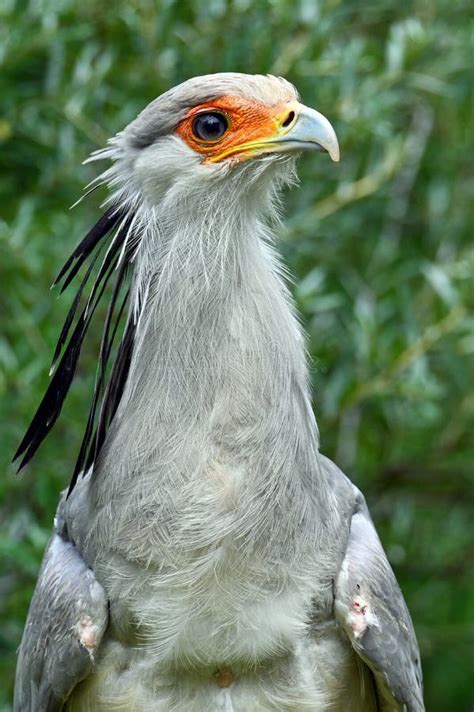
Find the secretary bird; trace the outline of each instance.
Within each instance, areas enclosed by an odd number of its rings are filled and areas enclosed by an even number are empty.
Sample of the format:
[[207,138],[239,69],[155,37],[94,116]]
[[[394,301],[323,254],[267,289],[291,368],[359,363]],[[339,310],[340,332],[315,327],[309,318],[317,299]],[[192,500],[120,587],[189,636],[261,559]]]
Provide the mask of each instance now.
[[83,339],[109,280],[113,282],[100,350],[98,370],[89,418],[69,489],[60,500],[19,651],[14,712],[263,712],[268,711],[419,712],[424,709],[418,647],[408,610],[373,525],[362,494],[332,462],[318,452],[319,436],[312,409],[304,340],[273,244],[271,228],[281,189],[294,181],[296,157],[304,150],[325,151],[336,162],[340,154],[334,129],[323,115],[299,103],[296,88],[280,77],[224,73],[193,78],[161,95],[89,160],[112,159],[112,165],[95,182],[110,187],[105,213],[71,255],[58,277],[64,290],[82,268],[80,285],[57,344],[50,386],[16,454],[28,462],[57,419],[74,374]]

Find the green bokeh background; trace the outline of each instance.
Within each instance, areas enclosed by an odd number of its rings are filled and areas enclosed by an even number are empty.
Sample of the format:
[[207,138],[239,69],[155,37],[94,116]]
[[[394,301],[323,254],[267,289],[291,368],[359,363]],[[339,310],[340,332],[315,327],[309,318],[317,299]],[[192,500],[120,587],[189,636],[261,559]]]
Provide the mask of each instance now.
[[470,123],[473,119],[469,69],[472,20],[468,2],[440,0],[357,2],[353,0],[251,0],[148,1],[0,0],[0,393],[1,397],[0,560],[0,711],[9,711],[15,654],[60,489],[67,483],[79,444],[91,388],[101,320],[87,343],[75,386],[57,426],[32,464],[17,478],[9,462],[48,381],[49,359],[71,296],[59,300],[48,289],[57,270],[88,226],[97,219],[102,195],[94,194],[71,213],[67,210],[99,168],[80,162],[135,116],[150,99],[191,75],[225,70],[282,74],[296,84],[304,102],[329,116],[340,138],[342,161],[337,166],[318,154],[305,156],[300,163],[301,186],[288,194],[280,246],[295,277],[294,293],[305,320],[313,359],[314,403],[321,432],[322,448],[362,487],[412,613],[420,643],[424,665],[427,709],[432,712],[471,711],[474,600],[471,575],[473,563],[472,515],[473,421],[473,256],[469,191]]

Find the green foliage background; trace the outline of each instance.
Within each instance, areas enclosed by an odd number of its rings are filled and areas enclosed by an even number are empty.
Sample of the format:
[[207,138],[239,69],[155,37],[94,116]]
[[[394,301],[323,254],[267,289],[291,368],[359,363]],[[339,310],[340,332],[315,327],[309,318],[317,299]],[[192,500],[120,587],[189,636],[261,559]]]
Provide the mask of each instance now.
[[80,165],[83,159],[126,123],[152,98],[191,75],[224,70],[283,74],[298,86],[304,102],[326,114],[337,128],[343,159],[338,166],[315,154],[303,157],[300,167],[301,187],[289,193],[281,247],[295,277],[295,294],[306,323],[314,365],[315,405],[324,449],[363,489],[413,614],[424,661],[427,710],[472,710],[472,659],[474,599],[470,578],[473,552],[469,504],[472,480],[473,375],[472,283],[473,251],[469,238],[469,123],[472,118],[469,69],[472,20],[467,2],[442,0],[358,2],[351,0],[212,0],[182,1],[0,0],[0,269],[1,291],[0,376],[1,409],[0,550],[0,711],[9,710],[15,653],[60,490],[69,479],[87,409],[100,325],[86,347],[74,391],[52,436],[19,479],[9,462],[46,385],[49,360],[70,296],[59,301],[48,289],[57,270],[85,230],[100,214],[97,193],[72,212],[67,211],[98,168]]

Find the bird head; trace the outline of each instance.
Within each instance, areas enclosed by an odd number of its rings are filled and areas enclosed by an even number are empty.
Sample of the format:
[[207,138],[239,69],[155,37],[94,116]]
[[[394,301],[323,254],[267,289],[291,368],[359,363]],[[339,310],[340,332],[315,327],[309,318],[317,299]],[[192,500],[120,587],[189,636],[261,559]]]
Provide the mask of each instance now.
[[273,180],[280,184],[289,181],[293,175],[294,157],[303,151],[326,151],[334,162],[339,160],[339,147],[335,132],[328,120],[319,112],[300,103],[295,87],[284,79],[271,76],[221,73],[193,78],[168,91],[150,103],[131,124],[110,141],[109,147],[97,156],[115,158],[115,167],[103,177],[121,190],[120,203],[124,203],[124,192],[130,196],[138,193],[152,206],[162,203],[165,196],[189,200],[190,195],[209,193],[211,183],[230,194],[252,191],[263,182],[268,186]]

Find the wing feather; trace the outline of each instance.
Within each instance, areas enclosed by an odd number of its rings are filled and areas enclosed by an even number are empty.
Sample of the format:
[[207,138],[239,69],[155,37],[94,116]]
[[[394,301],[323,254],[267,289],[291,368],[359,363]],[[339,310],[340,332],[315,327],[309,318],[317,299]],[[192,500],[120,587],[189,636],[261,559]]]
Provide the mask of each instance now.
[[13,712],[61,712],[65,702],[76,685],[93,671],[95,664],[95,656],[100,647],[103,635],[108,623],[108,608],[105,593],[73,544],[55,532],[46,552],[32,601],[19,652],[16,676]]
[[355,510],[352,517],[347,548],[335,585],[335,616],[348,636],[353,648],[373,672],[376,683],[380,709],[386,711],[424,712],[421,664],[417,641],[408,609],[373,524],[362,494],[358,491]]

